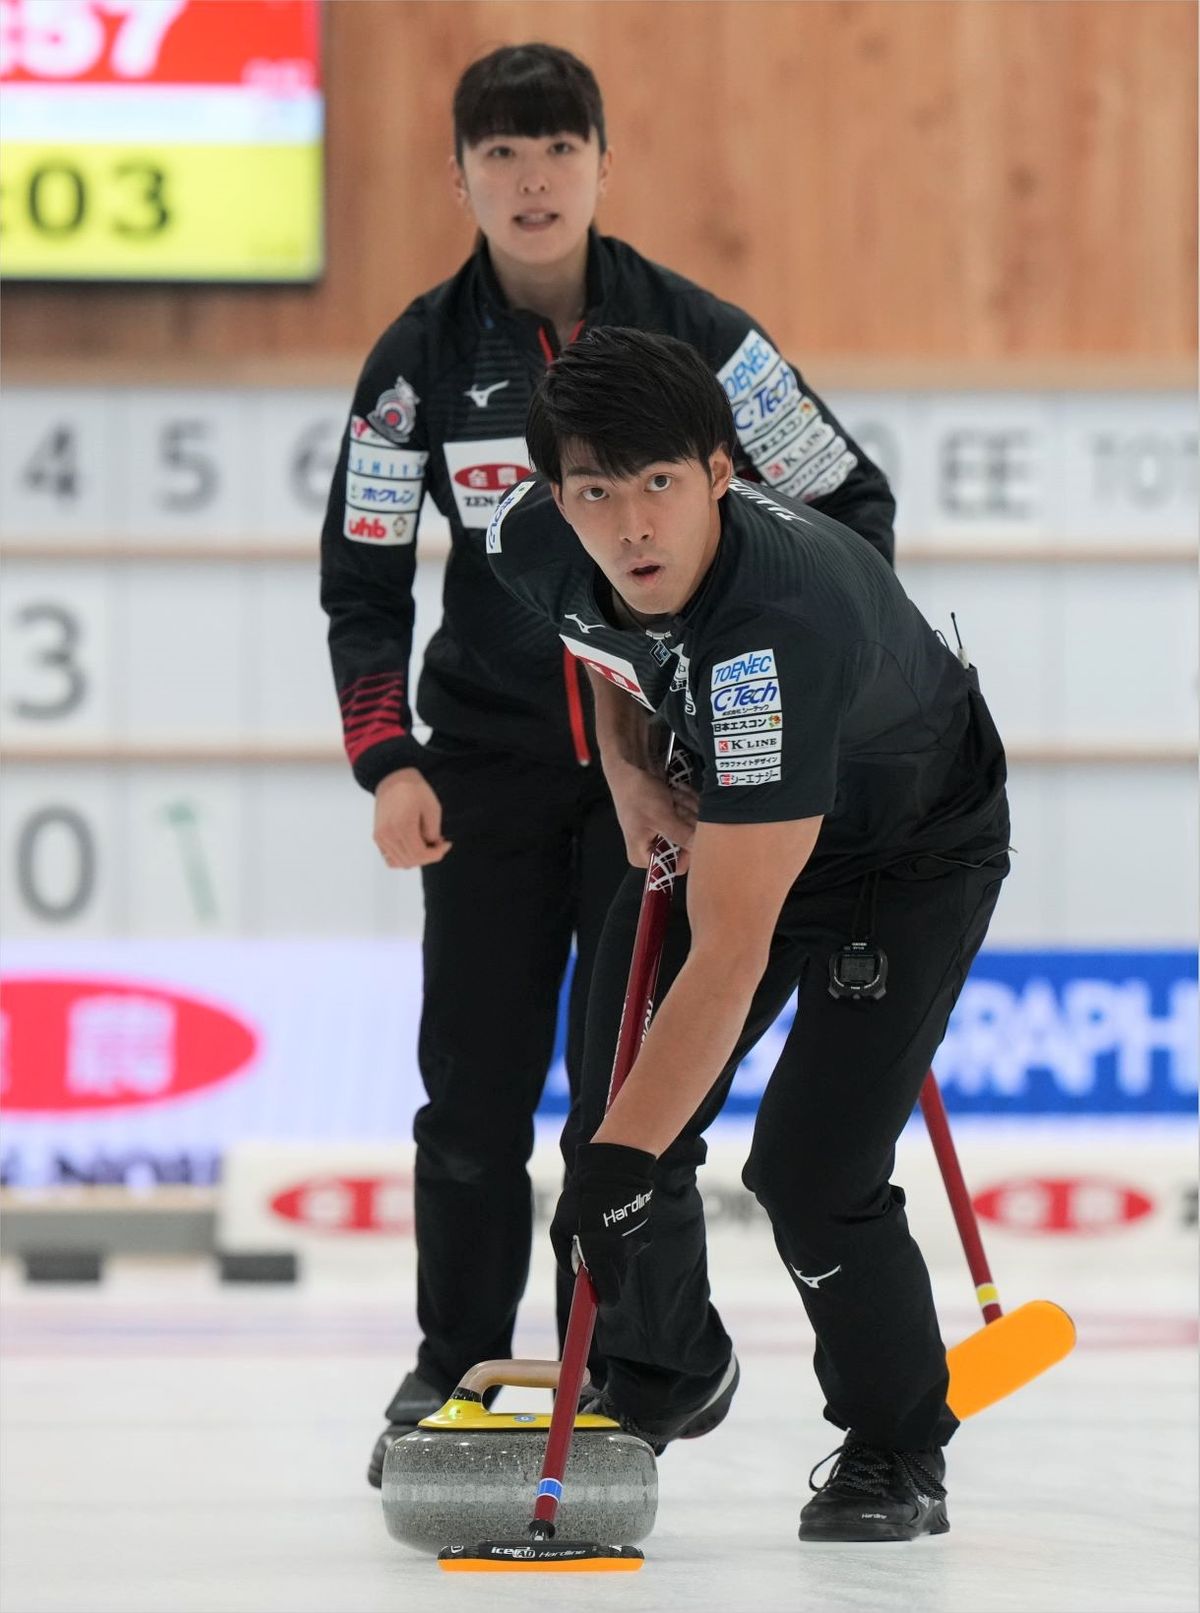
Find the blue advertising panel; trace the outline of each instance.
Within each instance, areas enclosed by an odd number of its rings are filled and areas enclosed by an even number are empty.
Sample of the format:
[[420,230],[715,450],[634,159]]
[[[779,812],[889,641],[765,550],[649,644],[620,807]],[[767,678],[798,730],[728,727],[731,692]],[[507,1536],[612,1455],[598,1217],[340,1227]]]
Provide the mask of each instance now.
[[[1193,951],[1065,951],[987,950],[978,957],[954,1012],[934,1068],[951,1113],[1007,1115],[1186,1114],[1196,1111],[1198,1050],[1197,954]],[[753,1115],[796,1014],[793,1001],[742,1064],[723,1114],[730,1117]],[[561,1019],[559,1057],[540,1112],[548,1115],[566,1112],[566,1083],[561,1064]]]

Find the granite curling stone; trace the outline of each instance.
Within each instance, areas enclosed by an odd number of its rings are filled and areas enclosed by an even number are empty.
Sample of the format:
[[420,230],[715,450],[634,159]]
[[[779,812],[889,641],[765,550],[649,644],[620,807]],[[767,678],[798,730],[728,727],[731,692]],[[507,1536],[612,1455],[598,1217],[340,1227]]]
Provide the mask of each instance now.
[[[530,1520],[548,1435],[549,1414],[489,1412],[482,1403],[483,1392],[499,1383],[552,1388],[557,1382],[558,1362],[496,1361],[474,1367],[444,1406],[387,1449],[382,1476],[382,1505],[388,1534],[408,1547],[432,1553],[466,1540],[524,1538]],[[583,1413],[577,1415],[554,1533],[555,1541],[597,1541],[631,1545],[647,1537],[654,1525],[658,1498],[656,1461],[648,1443],[623,1431],[609,1418]]]

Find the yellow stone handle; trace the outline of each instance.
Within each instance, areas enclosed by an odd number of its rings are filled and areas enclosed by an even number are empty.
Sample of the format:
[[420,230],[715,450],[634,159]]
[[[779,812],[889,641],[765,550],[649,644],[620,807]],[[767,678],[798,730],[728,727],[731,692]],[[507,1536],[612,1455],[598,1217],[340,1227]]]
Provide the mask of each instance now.
[[[497,1385],[536,1388],[557,1389],[561,1364],[557,1361],[530,1359],[499,1359],[482,1362],[472,1367],[460,1382],[459,1388],[481,1395],[488,1389]],[[591,1379],[585,1370],[583,1384],[585,1388]]]

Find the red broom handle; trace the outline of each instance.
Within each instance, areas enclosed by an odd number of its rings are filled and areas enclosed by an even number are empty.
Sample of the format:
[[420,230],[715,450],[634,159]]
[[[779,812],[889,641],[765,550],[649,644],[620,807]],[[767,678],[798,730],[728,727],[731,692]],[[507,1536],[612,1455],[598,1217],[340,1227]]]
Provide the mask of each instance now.
[[943,1179],[985,1323],[997,1321],[1003,1314],[982,1242],[977,1220],[950,1131],[946,1110],[934,1073],[930,1069],[920,1091],[920,1105]]
[[[672,892],[677,872],[679,849],[659,836],[652,846],[643,892],[606,1107],[610,1106],[634,1064],[650,1022]],[[534,1539],[551,1539],[561,1496],[574,1422],[596,1319],[597,1301],[586,1266],[577,1272],[544,1459],[529,1530]],[[671,765],[671,776],[685,776],[681,759]]]

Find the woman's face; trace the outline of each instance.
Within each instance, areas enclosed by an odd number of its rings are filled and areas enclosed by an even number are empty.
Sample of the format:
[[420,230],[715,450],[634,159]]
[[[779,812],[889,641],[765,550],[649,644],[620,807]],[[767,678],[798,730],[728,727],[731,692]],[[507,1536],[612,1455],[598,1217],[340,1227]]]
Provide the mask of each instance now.
[[612,153],[601,152],[594,129],[586,141],[574,133],[561,133],[538,137],[494,136],[464,148],[461,164],[454,163],[455,187],[459,200],[468,206],[490,246],[524,266],[550,265],[572,253],[586,236],[607,181]]

